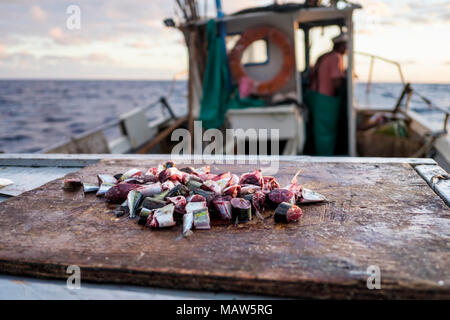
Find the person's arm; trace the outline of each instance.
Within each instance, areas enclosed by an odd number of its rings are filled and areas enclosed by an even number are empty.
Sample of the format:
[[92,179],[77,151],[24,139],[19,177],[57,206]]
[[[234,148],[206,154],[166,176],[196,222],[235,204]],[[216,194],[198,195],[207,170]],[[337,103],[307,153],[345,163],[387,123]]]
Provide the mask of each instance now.
[[337,89],[341,86],[342,86],[345,80],[345,72],[343,66],[343,59],[341,55],[337,54],[333,56],[333,60],[331,66],[331,75],[332,83],[335,89]]

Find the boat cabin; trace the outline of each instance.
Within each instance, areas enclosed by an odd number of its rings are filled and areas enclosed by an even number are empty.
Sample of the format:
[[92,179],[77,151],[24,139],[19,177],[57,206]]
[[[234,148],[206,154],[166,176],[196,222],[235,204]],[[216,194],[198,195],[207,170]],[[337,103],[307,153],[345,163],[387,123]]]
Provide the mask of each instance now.
[[[225,128],[258,129],[279,129],[280,154],[304,154],[307,135],[307,121],[308,111],[304,103],[303,94],[309,88],[308,73],[318,56],[332,49],[332,38],[343,32],[348,34],[348,50],[346,62],[346,94],[345,113],[347,118],[343,145],[344,155],[356,155],[355,127],[356,123],[353,105],[353,80],[352,76],[353,60],[353,35],[352,18],[353,12],[359,5],[348,4],[341,8],[308,6],[304,4],[291,4],[248,9],[234,14],[215,19],[218,36],[222,31],[227,60],[231,86],[238,86],[241,94],[241,88],[246,86],[239,81],[250,79],[254,97],[264,100],[264,106],[235,109],[227,109]],[[208,20],[196,20],[178,26],[185,36],[189,50],[190,79],[189,83],[190,95],[190,106],[195,120],[199,117],[203,92],[204,75],[208,56],[206,33]],[[325,33],[320,46],[311,42],[311,34]]]

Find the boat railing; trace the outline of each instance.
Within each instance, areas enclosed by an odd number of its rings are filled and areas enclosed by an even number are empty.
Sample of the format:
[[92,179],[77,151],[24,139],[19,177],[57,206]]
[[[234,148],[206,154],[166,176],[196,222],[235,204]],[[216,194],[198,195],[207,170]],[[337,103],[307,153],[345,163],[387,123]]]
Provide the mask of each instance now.
[[443,129],[442,131],[438,131],[435,135],[439,136],[448,133],[448,121],[450,117],[450,108],[446,108],[439,106],[435,105],[432,101],[421,94],[415,89],[410,85],[412,84],[406,81],[400,63],[396,61],[392,60],[376,55],[364,52],[355,51],[355,54],[366,56],[370,58],[370,64],[367,84],[366,85],[366,91],[367,95],[370,91],[372,82],[373,71],[375,60],[379,60],[393,65],[397,68],[401,83],[403,84],[403,89],[398,99],[394,108],[393,112],[396,113],[401,109],[403,100],[406,99],[404,106],[406,112],[409,108],[411,99],[413,94],[417,95],[430,109],[436,109],[445,114]]
[[402,85],[403,84],[405,84],[405,80],[400,63],[380,56],[364,52],[355,51],[355,54],[370,57],[370,65],[369,69],[368,80],[366,86],[366,92],[370,92],[371,82],[372,84],[373,69],[375,61],[376,60],[384,61],[385,62],[393,65],[397,68]]
[[[72,141],[81,141],[93,136],[99,133],[103,134],[106,130],[113,128],[121,128],[124,119],[121,117],[117,117],[119,118],[107,122],[103,124],[98,127],[88,130],[82,133],[77,135],[73,135],[67,138],[66,142],[51,146],[43,149],[38,153],[51,153],[56,152],[53,150],[59,150],[61,146],[71,142]],[[161,119],[156,119],[148,124],[154,126],[160,125],[167,122],[167,121],[172,120],[177,123],[181,121],[175,114],[167,101],[167,97],[161,96],[159,99],[151,103],[142,109],[144,112],[149,110],[159,104],[168,112],[169,116]],[[123,135],[124,130],[121,130]],[[141,151],[138,148],[137,152]]]
[[[184,76],[188,70],[184,70],[173,75],[170,86],[166,95],[159,98],[142,109],[143,112],[146,112],[160,103],[164,111],[165,109],[169,116],[164,116],[149,122],[149,127],[156,127],[171,120],[175,123],[167,129],[173,130],[175,126],[183,122],[186,117],[177,117],[170,106],[168,101],[175,91],[175,86],[180,77]],[[95,128],[85,131],[80,134],[71,136],[67,138],[66,142],[51,146],[39,151],[39,153],[54,153],[56,149],[60,151],[60,147],[74,141],[83,141],[100,134],[103,138],[103,134],[107,129],[120,127],[123,135],[126,130],[122,128],[124,119],[120,115],[118,118],[109,121]],[[150,141],[136,150],[132,150],[138,153],[143,153],[149,150],[148,146],[153,147],[167,135],[171,131],[166,129],[155,137]],[[100,141],[102,141],[101,137]]]

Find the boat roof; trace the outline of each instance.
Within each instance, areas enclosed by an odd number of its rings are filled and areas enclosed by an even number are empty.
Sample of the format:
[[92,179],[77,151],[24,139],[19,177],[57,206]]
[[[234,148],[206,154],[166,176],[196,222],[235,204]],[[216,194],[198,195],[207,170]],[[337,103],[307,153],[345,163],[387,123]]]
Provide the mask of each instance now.
[[358,4],[348,3],[345,7],[341,8],[322,6],[310,6],[305,4],[291,3],[284,4],[274,4],[266,6],[254,7],[244,9],[222,17],[210,18],[201,19],[184,23],[181,25],[195,25],[200,26],[205,25],[211,18],[217,22],[229,22],[246,19],[269,16],[275,14],[285,14],[300,15],[304,16],[305,13],[322,13],[332,18],[337,18],[356,9],[363,8]]

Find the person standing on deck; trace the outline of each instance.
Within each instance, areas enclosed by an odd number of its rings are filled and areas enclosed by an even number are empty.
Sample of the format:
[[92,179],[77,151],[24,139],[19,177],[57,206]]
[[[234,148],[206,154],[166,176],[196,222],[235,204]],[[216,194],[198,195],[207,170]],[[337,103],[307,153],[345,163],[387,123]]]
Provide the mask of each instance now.
[[348,34],[342,33],[333,39],[333,50],[324,54],[318,58],[315,65],[311,70],[309,75],[310,87],[305,94],[304,99],[311,112],[309,136],[311,148],[314,154],[326,156],[334,155],[335,151],[338,122],[340,115],[340,106],[345,97],[341,94],[345,85],[346,74],[344,69],[343,58],[347,51],[347,46]]
[[343,84],[345,80],[345,73],[343,61],[343,57],[347,52],[347,41],[348,37],[346,33],[343,33],[333,39],[333,50],[319,57],[312,71],[310,80],[311,82],[311,89],[322,94],[334,97],[336,96],[339,89]]

